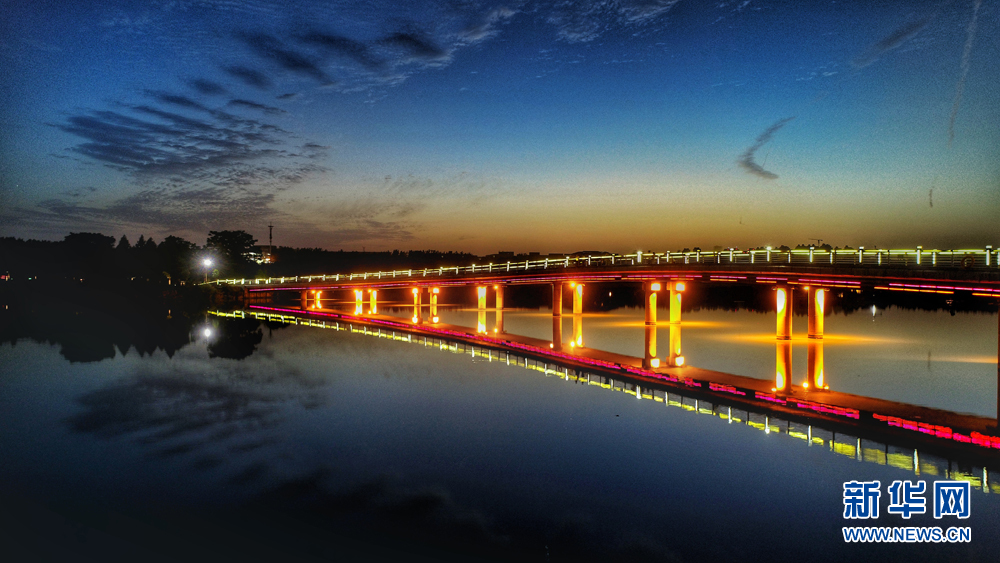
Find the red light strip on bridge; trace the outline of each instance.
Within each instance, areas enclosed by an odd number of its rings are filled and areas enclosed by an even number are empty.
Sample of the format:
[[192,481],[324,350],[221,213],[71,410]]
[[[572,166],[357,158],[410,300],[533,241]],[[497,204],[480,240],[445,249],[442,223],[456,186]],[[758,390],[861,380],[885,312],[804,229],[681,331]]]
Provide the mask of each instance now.
[[709,277],[711,281],[735,282],[739,280],[744,280],[748,278],[745,276],[717,276],[713,275]]
[[820,283],[825,284],[845,284],[851,286],[860,286],[860,281],[841,280],[811,279],[804,279],[800,278],[797,283],[804,284]]
[[860,414],[858,410],[815,402],[803,400],[795,400],[796,407],[815,411],[820,413],[836,415],[860,420]]
[[885,422],[890,426],[918,432],[943,439],[951,439],[963,443],[970,443],[983,447],[1000,449],[1000,437],[990,436],[974,431],[967,435],[955,432],[949,427],[937,425],[890,416],[873,413],[873,418]]
[[720,384],[712,382],[709,382],[709,386],[710,390],[718,392],[724,392],[736,395],[746,396],[746,392],[738,390],[737,388],[731,385]]
[[940,290],[918,289],[898,287],[876,286],[873,289],[880,290],[898,291],[913,292],[930,293],[943,294],[954,294],[953,291]]

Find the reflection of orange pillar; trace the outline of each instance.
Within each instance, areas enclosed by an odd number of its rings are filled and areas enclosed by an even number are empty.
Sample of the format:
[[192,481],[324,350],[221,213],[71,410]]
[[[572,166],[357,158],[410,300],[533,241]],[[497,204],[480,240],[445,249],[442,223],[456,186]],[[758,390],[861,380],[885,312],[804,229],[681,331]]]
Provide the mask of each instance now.
[[305,311],[308,307],[308,291],[303,289],[300,293],[300,308]]
[[678,324],[672,324],[669,328],[669,351],[668,364],[672,367],[678,367],[683,366],[685,360],[683,355],[681,355],[681,326]]
[[671,282],[669,285],[670,289],[669,302],[669,316],[671,324],[676,324],[681,322],[681,313],[682,293],[685,289],[685,282]]
[[553,316],[552,323],[553,328],[552,349],[557,350],[562,350],[562,317],[561,316]]
[[779,286],[776,290],[777,328],[777,338],[780,340],[790,340],[792,335],[792,288],[788,286]]
[[657,293],[661,288],[661,282],[646,282],[644,286],[645,325],[655,325],[657,321]]
[[582,305],[583,289],[584,285],[576,282],[573,286],[573,314],[578,315],[582,314]]
[[659,361],[656,357],[657,347],[657,328],[655,324],[645,324],[645,331],[643,368],[648,369],[659,367]]
[[495,291],[496,295],[496,309],[499,311],[504,308],[504,286],[498,284],[494,286]]
[[808,293],[808,337],[814,339],[822,339],[824,334],[824,325],[825,299],[826,289],[820,288],[810,287]]
[[792,347],[790,341],[778,341],[776,344],[776,365],[775,390],[779,392],[788,392],[791,388],[791,384],[790,380],[792,365]]
[[370,314],[377,314],[377,299],[378,289],[370,289]]
[[563,286],[562,282],[557,282],[552,284],[552,312],[553,316],[562,316],[562,296]]
[[578,314],[573,315],[573,346],[578,347],[583,347],[583,330],[582,315]]
[[478,302],[478,310],[486,310],[486,298],[487,288],[484,286],[477,286]]
[[486,333],[486,309],[479,309],[478,313],[477,326],[477,333]]
[[819,390],[823,389],[825,385],[824,370],[824,358],[823,356],[824,344],[822,340],[814,340],[808,342],[807,370],[808,370],[808,385],[810,389],[815,389]]
[[495,332],[501,334],[505,333],[503,315],[503,310],[499,308],[496,311],[496,319]]
[[321,309],[321,301],[322,291],[318,289],[315,293],[314,308],[317,309]]
[[357,289],[354,290],[355,296],[355,315],[363,315],[363,290]]

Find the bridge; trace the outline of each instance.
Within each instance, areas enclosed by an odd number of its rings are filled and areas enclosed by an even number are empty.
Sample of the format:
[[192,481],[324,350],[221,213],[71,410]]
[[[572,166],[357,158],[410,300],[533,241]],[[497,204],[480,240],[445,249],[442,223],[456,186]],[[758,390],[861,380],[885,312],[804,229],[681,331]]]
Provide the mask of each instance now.
[[[765,249],[592,255],[451,267],[273,278],[216,280],[212,283],[242,286],[247,306],[276,313],[306,313],[321,319],[361,321],[434,335],[468,339],[505,350],[528,350],[580,366],[599,367],[651,380],[701,386],[717,392],[752,397],[754,402],[823,412],[824,416],[862,417],[924,433],[942,433],[1000,450],[996,419],[959,420],[940,413],[925,413],[910,406],[875,405],[874,400],[830,392],[823,377],[823,344],[829,290],[877,290],[960,296],[968,298],[1000,299],[1000,252],[989,246],[982,249],[946,250],[916,248],[909,250],[799,248],[792,250]],[[681,350],[682,298],[692,283],[753,285],[774,290],[776,361],[773,380],[768,381],[688,367]],[[636,283],[643,287],[645,322],[643,358],[630,358],[585,347],[583,340],[583,297],[587,286],[601,283]],[[505,288],[514,285],[550,285],[552,290],[552,339],[545,341],[510,334],[504,329]],[[799,386],[791,381],[793,293],[807,294],[808,338],[808,379]],[[444,291],[465,291],[474,287],[479,318],[475,328],[444,325],[438,313],[438,299]],[[413,315],[407,320],[379,313],[380,293],[391,290],[411,295]],[[669,340],[666,354],[658,354],[658,298],[666,297],[669,320]],[[564,293],[571,291],[573,332],[569,342],[563,340]],[[354,303],[353,311],[333,311],[332,303],[345,301]],[[998,419],[1000,415],[1000,364],[998,360],[997,391]],[[487,329],[487,311],[496,315],[492,331]],[[931,419],[943,420],[943,425],[923,422]],[[486,306],[491,291],[495,307]]]

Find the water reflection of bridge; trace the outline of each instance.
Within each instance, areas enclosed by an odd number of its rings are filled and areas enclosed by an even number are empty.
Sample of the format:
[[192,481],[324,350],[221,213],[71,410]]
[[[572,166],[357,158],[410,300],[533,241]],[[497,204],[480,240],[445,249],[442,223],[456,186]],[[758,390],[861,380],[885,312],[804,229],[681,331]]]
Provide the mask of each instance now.
[[760,394],[744,387],[696,378],[655,379],[633,369],[620,367],[616,375],[610,365],[578,366],[570,359],[553,355],[551,349],[528,346],[514,347],[491,341],[476,340],[475,333],[449,330],[453,334],[427,334],[392,318],[358,319],[336,315],[323,318],[294,311],[249,310],[214,314],[221,317],[253,318],[349,332],[414,344],[535,371],[570,382],[612,390],[697,413],[715,416],[731,424],[738,423],[769,433],[783,434],[802,440],[812,447],[823,447],[834,453],[865,462],[888,465],[922,474],[967,480],[984,492],[1000,493],[1000,486],[986,469],[996,461],[1000,440],[974,431],[964,434],[942,422],[984,425],[995,420],[867,398],[860,398],[888,413],[899,407],[917,410],[918,421],[886,416],[880,421],[877,411],[859,411],[819,402],[766,393]]

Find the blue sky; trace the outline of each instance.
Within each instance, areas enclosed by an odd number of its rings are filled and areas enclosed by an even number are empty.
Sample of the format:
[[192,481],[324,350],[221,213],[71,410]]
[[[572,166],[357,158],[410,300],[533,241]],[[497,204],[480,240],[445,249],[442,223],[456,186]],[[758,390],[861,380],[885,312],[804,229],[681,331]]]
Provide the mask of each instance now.
[[5,0],[0,43],[0,235],[56,239],[73,230],[156,237],[177,234],[202,244],[209,230],[244,229],[264,239],[271,221],[279,244],[351,249],[431,248],[477,252],[672,249],[688,246],[794,244],[816,237],[836,245],[965,247],[997,243],[1000,212],[1000,109],[997,4],[994,0],[929,2],[759,1],[369,2],[252,1],[90,2],[72,3]]

